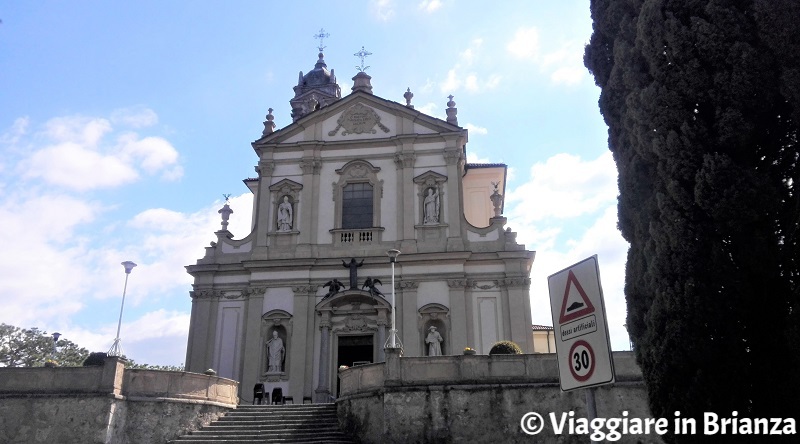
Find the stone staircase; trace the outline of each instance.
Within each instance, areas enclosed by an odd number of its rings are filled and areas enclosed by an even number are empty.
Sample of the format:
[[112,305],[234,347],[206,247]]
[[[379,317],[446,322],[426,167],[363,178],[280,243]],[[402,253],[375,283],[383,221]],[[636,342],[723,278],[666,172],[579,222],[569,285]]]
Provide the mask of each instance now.
[[171,441],[175,444],[192,443],[216,444],[221,443],[343,443],[351,444],[355,442],[340,430],[335,404],[305,404],[301,405],[241,405],[201,429]]

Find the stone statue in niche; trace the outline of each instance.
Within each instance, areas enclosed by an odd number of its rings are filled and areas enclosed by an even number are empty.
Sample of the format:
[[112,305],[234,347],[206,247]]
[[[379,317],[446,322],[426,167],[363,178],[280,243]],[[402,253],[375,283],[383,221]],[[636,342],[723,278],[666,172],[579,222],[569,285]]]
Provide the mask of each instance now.
[[441,356],[442,354],[441,344],[443,341],[442,337],[435,326],[429,327],[429,332],[425,340],[425,341],[428,346],[428,356]]
[[289,201],[289,197],[284,195],[283,202],[279,204],[278,208],[278,212],[277,225],[278,231],[289,231],[292,229],[293,217],[293,212],[292,205]]
[[268,354],[267,369],[267,373],[278,373],[283,372],[283,363],[286,352],[283,341],[278,335],[278,330],[273,330],[271,339],[267,343]]
[[433,188],[428,188],[427,195],[424,200],[423,211],[423,224],[439,224],[439,219],[440,203],[439,194],[437,190]]

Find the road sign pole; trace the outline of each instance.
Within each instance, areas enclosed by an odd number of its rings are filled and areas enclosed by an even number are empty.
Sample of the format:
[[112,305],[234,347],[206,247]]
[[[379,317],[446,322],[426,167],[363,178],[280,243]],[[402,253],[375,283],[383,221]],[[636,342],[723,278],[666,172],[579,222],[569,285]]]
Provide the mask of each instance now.
[[590,387],[586,389],[585,396],[587,412],[588,418],[590,421],[597,418],[597,411],[596,406],[595,395],[596,387]]

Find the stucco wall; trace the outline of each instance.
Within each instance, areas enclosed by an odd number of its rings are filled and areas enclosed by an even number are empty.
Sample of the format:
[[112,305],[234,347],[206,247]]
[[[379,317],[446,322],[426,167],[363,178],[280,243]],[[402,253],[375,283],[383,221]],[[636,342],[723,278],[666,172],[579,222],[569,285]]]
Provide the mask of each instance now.
[[[558,384],[558,369],[555,355],[449,356],[422,358],[398,358],[387,353],[387,362],[340,371],[342,392],[337,404],[341,426],[345,431],[360,438],[364,443],[449,442],[589,442],[586,435],[556,436],[550,427],[545,427],[535,438],[524,433],[520,426],[521,419],[527,412],[536,412],[545,417],[550,413],[574,412],[575,419],[587,417],[584,389],[563,393]],[[598,417],[620,417],[625,410],[630,417],[650,417],[641,375],[631,353],[614,353],[617,383],[597,388],[595,394]],[[619,442],[660,442],[657,436],[624,436]]]
[[169,440],[205,425],[235,407],[237,403],[237,382],[222,378],[185,372],[171,372],[151,370],[125,370],[122,362],[116,358],[108,358],[103,366],[92,367],[42,368],[0,368],[0,443],[37,443],[162,444]]

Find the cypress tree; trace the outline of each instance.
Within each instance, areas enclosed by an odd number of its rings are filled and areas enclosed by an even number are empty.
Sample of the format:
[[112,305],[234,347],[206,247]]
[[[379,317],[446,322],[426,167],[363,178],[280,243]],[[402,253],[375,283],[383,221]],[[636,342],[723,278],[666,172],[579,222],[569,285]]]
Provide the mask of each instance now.
[[[675,413],[701,418],[704,411],[730,418],[735,410],[740,417],[798,417],[800,355],[798,287],[798,229],[800,206],[797,136],[800,116],[800,3],[795,0],[591,0],[594,33],[583,58],[601,90],[599,107],[609,128],[609,144],[619,172],[619,228],[630,245],[626,270],[627,324],[648,389],[652,415],[671,419]],[[703,437],[674,436],[669,439],[684,442]]]

